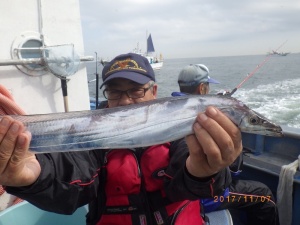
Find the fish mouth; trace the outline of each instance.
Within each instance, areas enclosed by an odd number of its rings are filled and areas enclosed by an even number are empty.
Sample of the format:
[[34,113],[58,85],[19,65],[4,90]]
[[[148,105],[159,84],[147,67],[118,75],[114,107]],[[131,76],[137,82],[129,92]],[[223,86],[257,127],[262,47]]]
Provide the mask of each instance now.
[[275,126],[277,127],[273,127],[258,129],[254,129],[252,128],[248,129],[242,131],[246,133],[251,133],[265,136],[282,137],[284,136],[282,128],[279,126]]
[[[254,121],[258,123],[256,124],[260,124],[261,127],[258,127],[252,126],[252,130],[254,134],[255,133],[266,136],[283,137],[283,131],[280,125],[277,124],[272,121],[271,121],[262,115],[254,111],[253,110],[254,116],[249,117],[255,119]],[[250,130],[249,132],[251,132]]]
[[265,124],[266,134],[264,135],[269,136],[283,137],[283,131],[281,127],[281,126],[278,125],[270,121],[264,121],[267,123]]
[[264,135],[268,136],[283,137],[284,135],[281,127],[277,127],[279,128],[274,128],[266,129],[267,131],[268,132]]

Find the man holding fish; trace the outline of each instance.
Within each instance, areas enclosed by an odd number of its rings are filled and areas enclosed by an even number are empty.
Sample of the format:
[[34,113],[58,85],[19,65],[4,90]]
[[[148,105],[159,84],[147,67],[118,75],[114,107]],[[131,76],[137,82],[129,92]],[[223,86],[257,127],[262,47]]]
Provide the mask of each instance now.
[[[87,151],[35,154],[29,151],[31,136],[22,123],[7,116],[2,118],[0,122],[0,184],[6,186],[7,192],[16,195],[45,210],[59,213],[70,214],[83,205],[89,204],[89,212],[87,216],[87,224],[133,224],[205,224],[202,216],[198,199],[216,196],[224,191],[231,181],[230,171],[226,168],[239,156],[242,150],[241,134],[239,129],[228,117],[215,107],[209,106],[203,113],[199,113],[193,126],[194,134],[188,136],[183,139],[157,145],[132,149],[98,149]],[[102,72],[104,95],[108,100],[108,108],[120,107],[156,99],[158,86],[155,82],[155,76],[152,68],[146,58],[137,54],[130,53],[118,56],[105,66]]]

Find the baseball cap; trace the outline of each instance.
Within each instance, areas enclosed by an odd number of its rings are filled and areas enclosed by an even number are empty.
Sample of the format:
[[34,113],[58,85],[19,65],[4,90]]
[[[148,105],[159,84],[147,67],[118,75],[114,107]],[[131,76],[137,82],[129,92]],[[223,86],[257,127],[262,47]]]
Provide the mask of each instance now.
[[187,66],[186,66],[181,70],[178,78],[178,82],[179,86],[196,86],[200,84],[201,83],[206,83],[206,82],[210,83],[219,84],[220,82],[216,81],[218,80],[212,79],[209,75],[209,70],[205,65],[201,64],[191,64]]
[[141,55],[134,53],[128,53],[126,54],[122,54],[116,57],[104,66],[102,73],[102,77],[103,83],[100,88],[100,89],[109,81],[116,78],[123,78],[128,79],[140,84],[146,84],[151,80],[155,81],[155,75],[153,70],[147,58],[146,58]]

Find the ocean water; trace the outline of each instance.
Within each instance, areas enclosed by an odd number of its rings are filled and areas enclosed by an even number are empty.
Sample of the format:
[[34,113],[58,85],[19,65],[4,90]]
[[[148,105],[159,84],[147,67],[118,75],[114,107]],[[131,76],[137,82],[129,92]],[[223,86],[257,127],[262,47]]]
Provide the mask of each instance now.
[[[216,93],[221,90],[230,90],[242,84],[232,96],[242,101],[252,109],[258,112],[276,123],[293,127],[300,128],[300,54],[290,54],[286,56],[272,56],[268,58],[264,55],[250,56],[239,56],[196,58],[174,59],[165,59],[163,68],[155,72],[158,86],[158,97],[169,97],[173,91],[179,91],[177,80],[180,70],[185,66],[189,64],[204,64],[209,68],[211,77],[219,81],[221,84],[210,84],[210,93]],[[91,63],[87,63],[88,80],[95,80],[96,66],[96,62]],[[96,97],[96,83],[93,81],[89,83],[90,97]],[[101,78],[102,65],[97,64],[97,71],[99,74],[99,87],[102,82]],[[104,100],[101,89],[99,91],[99,101]],[[254,73],[248,80],[244,82],[248,75]],[[258,69],[257,67],[262,64]]]

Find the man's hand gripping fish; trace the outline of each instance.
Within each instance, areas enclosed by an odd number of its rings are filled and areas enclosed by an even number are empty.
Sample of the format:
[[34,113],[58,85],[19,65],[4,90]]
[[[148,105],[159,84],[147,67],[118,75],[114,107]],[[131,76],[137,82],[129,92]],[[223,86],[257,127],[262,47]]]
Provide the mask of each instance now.
[[240,129],[243,132],[274,136],[282,136],[282,129],[262,116],[250,109],[244,104],[234,98],[230,97],[214,95],[189,95],[187,96],[163,98],[138,104],[131,105],[113,108],[63,113],[56,113],[39,115],[17,116],[12,116],[23,123],[32,134],[32,139],[30,145],[30,150],[36,153],[45,153],[69,151],[78,151],[94,149],[106,149],[131,148],[149,146],[172,141],[186,136],[193,133],[192,127],[199,112],[204,112],[207,106],[211,105],[216,107],[232,120]]

